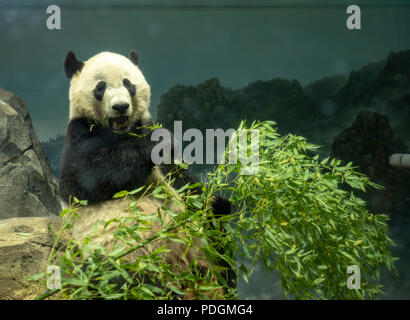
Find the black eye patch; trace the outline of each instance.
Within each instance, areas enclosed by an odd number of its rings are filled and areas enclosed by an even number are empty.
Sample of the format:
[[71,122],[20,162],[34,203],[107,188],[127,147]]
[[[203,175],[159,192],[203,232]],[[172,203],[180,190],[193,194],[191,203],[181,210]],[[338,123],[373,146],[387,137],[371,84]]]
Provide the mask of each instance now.
[[99,81],[96,86],[93,92],[94,95],[97,100],[102,101],[106,87],[106,83],[103,81]]
[[123,81],[123,83],[124,87],[128,90],[131,96],[135,96],[136,92],[136,86],[132,84],[129,80],[125,78]]

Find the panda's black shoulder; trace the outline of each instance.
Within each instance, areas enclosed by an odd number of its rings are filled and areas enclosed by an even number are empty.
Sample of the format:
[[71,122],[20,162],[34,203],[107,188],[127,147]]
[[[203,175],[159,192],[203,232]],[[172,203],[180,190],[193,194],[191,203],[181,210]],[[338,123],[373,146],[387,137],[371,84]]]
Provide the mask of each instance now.
[[88,124],[90,120],[84,117],[85,118],[78,118],[70,120],[66,130],[66,138],[67,138],[69,142],[73,142],[82,137],[84,137],[88,136],[89,126]]
[[91,139],[94,140],[99,140],[107,142],[115,142],[118,138],[118,136],[106,129],[102,127],[99,123],[92,119],[83,117],[70,120],[66,132],[66,139],[65,143],[74,144],[81,142],[87,139],[90,140],[90,138],[99,138],[97,139]]

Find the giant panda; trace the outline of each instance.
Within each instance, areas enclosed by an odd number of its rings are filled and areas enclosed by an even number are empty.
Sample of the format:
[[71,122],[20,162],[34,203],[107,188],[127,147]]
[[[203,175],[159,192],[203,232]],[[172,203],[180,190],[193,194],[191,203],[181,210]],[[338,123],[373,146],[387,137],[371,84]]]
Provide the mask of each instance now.
[[[118,54],[105,52],[96,55],[84,63],[77,60],[73,52],[68,52],[65,62],[65,75],[71,79],[69,93],[70,107],[69,122],[64,143],[61,162],[59,192],[62,202],[62,206],[66,208],[70,196],[87,201],[91,204],[111,199],[116,192],[123,190],[132,190],[152,180],[160,178],[159,170],[154,166],[150,155],[152,144],[147,129],[142,126],[149,124],[150,116],[148,109],[150,101],[150,87],[138,67],[128,59]],[[137,139],[123,135],[129,131],[143,136]]]
[[[73,236],[78,239],[88,236],[93,224],[99,220],[108,220],[125,216],[129,213],[129,202],[125,199],[112,199],[114,194],[123,190],[131,191],[145,185],[164,183],[172,196],[179,197],[175,190],[188,183],[198,182],[187,170],[180,170],[172,177],[175,185],[169,186],[163,177],[174,169],[170,165],[158,166],[151,161],[151,151],[155,144],[151,140],[152,131],[146,128],[153,123],[149,110],[151,92],[150,87],[138,66],[138,54],[132,50],[128,58],[119,54],[108,52],[99,53],[85,62],[78,60],[73,52],[69,51],[66,56],[64,67],[65,74],[70,79],[69,98],[70,105],[69,122],[67,126],[60,167],[59,195],[64,208],[68,207],[71,198],[75,197],[81,200],[88,200],[88,205],[81,210],[78,220],[74,226]],[[173,248],[167,256],[168,262],[179,263],[183,266],[189,265],[189,259],[194,258],[203,262],[201,267],[205,269],[210,264],[203,256],[199,257],[198,251],[194,248],[189,255],[184,255],[185,247],[174,243],[168,243]],[[214,195],[211,208],[215,214],[228,214],[231,210],[229,201]],[[158,199],[145,199],[140,205],[144,212],[156,211],[162,206]],[[104,237],[96,241],[108,246],[114,238],[106,230]],[[148,248],[151,252],[164,243],[160,242],[156,246]],[[174,205],[174,212],[184,209]],[[195,192],[200,193],[202,188],[195,188]]]
[[[69,120],[64,143],[61,162],[59,192],[63,207],[66,207],[71,195],[94,204],[111,198],[117,192],[123,190],[132,190],[144,184],[157,183],[162,181],[163,175],[172,172],[173,167],[168,165],[155,166],[151,159],[151,151],[154,145],[150,138],[152,132],[146,127],[153,124],[148,108],[150,103],[150,87],[138,66],[138,54],[132,50],[128,58],[118,54],[109,52],[99,53],[85,62],[79,61],[71,50],[67,54],[64,65],[66,76],[71,79],[69,93],[70,107]],[[178,170],[178,174],[172,177],[175,181],[175,187],[179,188],[188,183],[198,182],[187,170]],[[215,196],[212,205],[215,214],[230,213],[230,203],[225,199]],[[138,140],[124,134],[131,133],[138,135]],[[201,192],[198,187],[195,192]]]

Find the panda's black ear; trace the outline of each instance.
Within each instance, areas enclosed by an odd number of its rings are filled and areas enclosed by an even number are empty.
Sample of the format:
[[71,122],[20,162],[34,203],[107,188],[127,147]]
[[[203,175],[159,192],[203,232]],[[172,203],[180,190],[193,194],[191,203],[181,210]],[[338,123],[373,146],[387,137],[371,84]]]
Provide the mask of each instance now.
[[129,60],[132,62],[136,65],[140,64],[139,63],[139,58],[137,52],[135,50],[131,50],[129,54]]
[[66,74],[67,78],[72,78],[72,77],[77,71],[81,71],[81,70],[84,65],[85,64],[81,61],[77,60],[74,53],[72,51],[68,51],[68,52],[65,59],[64,66],[65,76]]

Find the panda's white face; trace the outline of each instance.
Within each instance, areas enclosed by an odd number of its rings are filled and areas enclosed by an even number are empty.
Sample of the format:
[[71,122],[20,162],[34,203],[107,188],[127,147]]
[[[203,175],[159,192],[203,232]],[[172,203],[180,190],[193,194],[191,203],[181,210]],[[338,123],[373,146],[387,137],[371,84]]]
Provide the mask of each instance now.
[[116,133],[123,133],[128,131],[135,124],[137,120],[144,120],[150,118],[148,108],[150,101],[150,88],[139,68],[125,57],[114,53],[107,52],[103,52],[86,61],[80,71],[73,75],[70,87],[70,119],[81,117],[85,117],[96,120],[104,126]]

